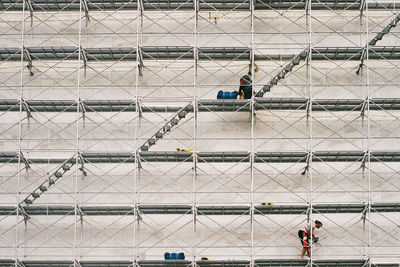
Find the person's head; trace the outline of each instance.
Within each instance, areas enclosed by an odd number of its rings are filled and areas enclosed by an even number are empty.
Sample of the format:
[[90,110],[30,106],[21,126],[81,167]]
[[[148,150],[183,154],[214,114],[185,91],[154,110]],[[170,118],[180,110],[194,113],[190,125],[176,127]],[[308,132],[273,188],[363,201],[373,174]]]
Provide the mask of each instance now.
[[322,223],[321,221],[317,220],[315,221],[315,225],[317,229],[321,228],[323,224]]

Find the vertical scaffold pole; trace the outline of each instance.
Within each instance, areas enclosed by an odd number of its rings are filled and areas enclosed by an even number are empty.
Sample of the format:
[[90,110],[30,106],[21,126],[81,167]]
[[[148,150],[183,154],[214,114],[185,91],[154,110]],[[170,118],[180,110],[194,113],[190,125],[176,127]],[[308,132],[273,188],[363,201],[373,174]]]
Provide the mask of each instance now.
[[[23,81],[24,59],[24,52],[23,54],[24,46],[25,24],[25,9],[26,1],[23,1],[22,19],[21,34],[21,43],[20,47],[21,51],[20,66],[20,75],[19,98],[19,114],[18,137],[18,153],[17,186],[17,190],[16,207],[15,230],[15,241],[14,245],[15,257],[15,267],[18,267],[19,257],[19,230],[20,210],[19,206],[20,200],[20,194],[21,190],[20,186],[21,172],[20,173],[21,168],[22,142],[22,125],[23,103],[22,105],[23,97],[23,88],[24,86]],[[25,227],[26,230],[26,224]]]
[[193,222],[192,227],[192,255],[193,253],[192,262],[192,266],[195,267],[197,258],[196,240],[196,236],[197,222],[196,224],[197,216],[196,201],[197,179],[197,137],[198,115],[198,95],[197,91],[198,83],[198,45],[197,41],[198,33],[198,24],[199,0],[194,0],[194,21],[195,19],[194,28],[194,33],[193,60],[194,67],[193,78],[193,101],[192,101],[194,117],[193,124],[193,163],[192,196],[192,218]]
[[[307,178],[309,182],[309,211],[308,215],[307,222],[311,224],[311,230],[313,223],[313,176],[312,178],[313,170],[312,164],[313,154],[313,141],[312,118],[312,105],[313,101],[312,82],[312,51],[313,53],[312,45],[313,47],[312,38],[312,0],[306,0],[306,22],[308,45],[308,53],[306,61],[307,88],[306,92],[306,96],[308,100],[307,111],[306,123],[307,133],[307,148],[309,160],[308,165]],[[313,240],[310,236],[310,245],[311,255],[309,265],[313,267]]]
[[138,246],[139,234],[139,227],[140,219],[138,207],[138,191],[137,186],[140,174],[139,169],[138,145],[140,144],[140,120],[140,113],[140,85],[142,73],[142,67],[139,56],[139,52],[141,45],[142,31],[143,27],[143,1],[137,1],[136,20],[136,71],[135,94],[135,118],[134,141],[135,145],[134,146],[135,150],[134,155],[135,161],[134,166],[133,205],[134,209],[133,228],[134,235],[133,240],[133,258],[134,266],[138,266],[139,254]]
[[366,79],[367,97],[366,101],[367,101],[366,105],[367,115],[367,165],[368,171],[367,175],[368,179],[368,184],[367,211],[366,218],[368,221],[368,266],[371,267],[371,209],[371,179],[370,152],[370,148],[371,144],[370,139],[370,92],[369,69],[369,25],[368,27],[369,19],[368,4],[365,5],[366,27],[366,56],[365,60],[366,64]]
[[[80,104],[80,63],[83,51],[82,50],[82,42],[81,38],[82,32],[82,18],[83,0],[80,0],[79,17],[78,43],[78,49],[77,72],[77,92],[76,101],[77,105],[76,106],[76,132],[74,144],[75,146],[74,150],[75,156],[75,165],[77,166],[79,163],[79,139],[80,141],[79,134],[79,127],[80,107],[79,102]],[[77,246],[78,240],[77,242],[78,228],[77,230],[78,224],[78,219],[83,222],[83,215],[78,217],[78,174],[78,168],[75,172],[74,195],[74,239],[73,244],[74,266],[79,267],[79,264],[77,262]]]
[[250,101],[251,107],[250,105],[251,117],[251,135],[250,146],[251,150],[250,157],[250,172],[251,178],[250,176],[251,181],[250,192],[250,214],[251,234],[250,239],[251,237],[250,260],[250,266],[253,267],[254,265],[254,205],[254,153],[255,155],[254,148],[254,136],[255,114],[254,104],[255,102],[255,96],[254,91],[255,85],[254,78],[255,74],[254,69],[254,13],[254,0],[250,0],[250,11],[251,33],[250,57],[251,56],[250,62],[251,66],[250,68],[251,72],[252,88],[252,96]]

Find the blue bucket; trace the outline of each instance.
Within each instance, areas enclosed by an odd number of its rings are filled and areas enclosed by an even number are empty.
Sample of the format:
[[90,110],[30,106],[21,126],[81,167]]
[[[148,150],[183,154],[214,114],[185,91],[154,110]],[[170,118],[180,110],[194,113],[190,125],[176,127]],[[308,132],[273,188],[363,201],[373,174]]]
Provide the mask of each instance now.
[[229,92],[224,92],[221,90],[219,91],[218,91],[217,95],[217,99],[237,99],[238,95],[238,92],[237,91]]
[[185,260],[185,256],[183,252],[179,252],[181,253],[178,253],[178,260]]

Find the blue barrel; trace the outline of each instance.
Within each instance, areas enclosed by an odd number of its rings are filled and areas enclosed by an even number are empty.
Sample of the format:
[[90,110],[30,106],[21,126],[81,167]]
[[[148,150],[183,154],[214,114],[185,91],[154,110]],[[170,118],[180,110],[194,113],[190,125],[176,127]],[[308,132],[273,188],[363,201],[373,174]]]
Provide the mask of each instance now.
[[221,90],[219,90],[217,95],[217,99],[237,99],[238,95],[238,92],[237,91],[229,92],[224,92]]
[[185,256],[183,252],[179,252],[181,253],[178,253],[178,260],[185,260]]
[[168,252],[167,251],[164,255],[164,259],[166,260],[170,260],[171,258],[171,254]]
[[232,93],[231,91],[231,99],[237,99],[238,95],[238,92],[237,91],[233,91]]
[[171,253],[171,255],[170,259],[173,260],[177,260],[178,258],[177,253]]

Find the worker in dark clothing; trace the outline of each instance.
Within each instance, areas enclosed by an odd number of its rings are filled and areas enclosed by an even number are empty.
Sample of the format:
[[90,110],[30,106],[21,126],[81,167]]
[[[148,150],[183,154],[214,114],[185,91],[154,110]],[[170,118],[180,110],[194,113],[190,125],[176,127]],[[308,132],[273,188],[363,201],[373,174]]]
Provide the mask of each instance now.
[[314,232],[315,229],[318,229],[322,227],[322,222],[318,220],[316,220],[313,224],[309,223],[304,227],[304,230],[299,230],[298,232],[298,236],[302,245],[301,260],[304,256],[307,251],[308,256],[311,257],[311,250],[310,245],[311,241],[310,239],[312,236],[312,240],[313,244],[318,242],[318,237],[315,237]]
[[238,94],[243,96],[244,99],[251,99],[253,90],[252,89],[252,83],[251,76],[251,72],[249,71],[247,75],[242,76],[240,80],[240,85]]

